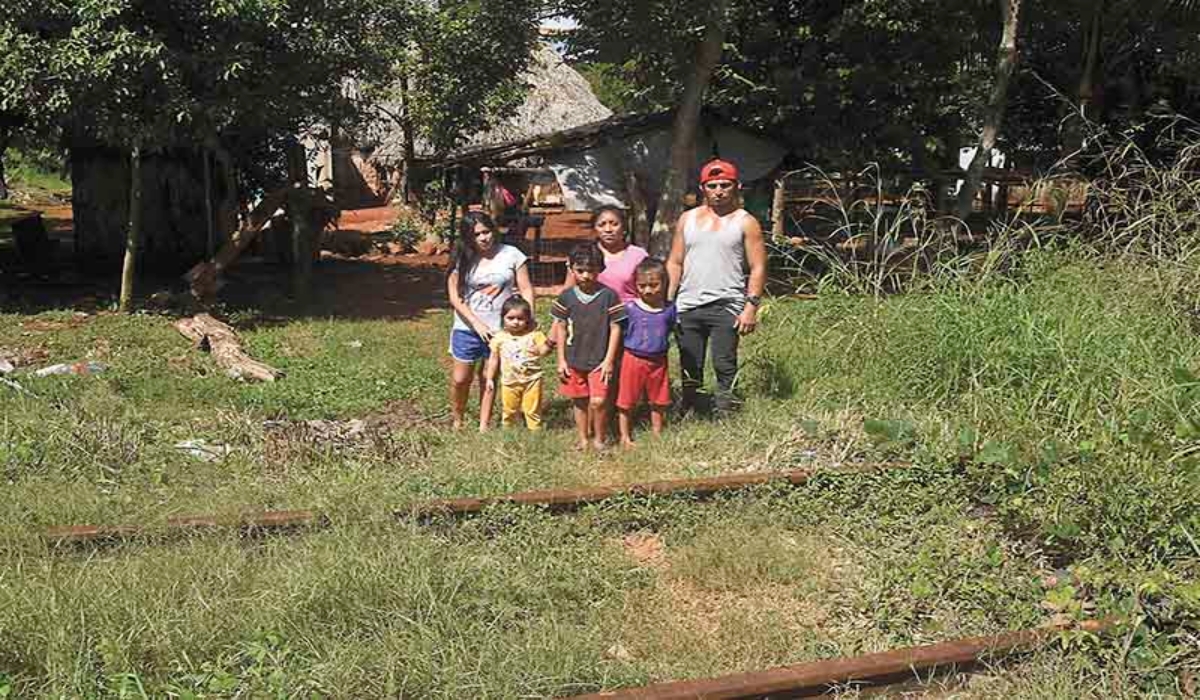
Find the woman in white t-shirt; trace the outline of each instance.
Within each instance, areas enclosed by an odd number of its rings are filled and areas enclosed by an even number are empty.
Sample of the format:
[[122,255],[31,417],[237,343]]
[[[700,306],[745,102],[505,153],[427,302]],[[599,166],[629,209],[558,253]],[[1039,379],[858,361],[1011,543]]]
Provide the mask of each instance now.
[[[462,427],[471,385],[476,373],[476,365],[488,358],[490,337],[501,328],[501,308],[506,300],[517,293],[533,306],[534,294],[525,255],[517,248],[501,243],[499,233],[491,217],[482,212],[472,211],[466,214],[460,223],[457,242],[447,275],[447,290],[455,315],[448,348],[453,360],[450,392],[453,421],[456,428]],[[484,376],[479,372],[480,395],[484,397]],[[486,406],[482,410],[490,416],[490,407]]]

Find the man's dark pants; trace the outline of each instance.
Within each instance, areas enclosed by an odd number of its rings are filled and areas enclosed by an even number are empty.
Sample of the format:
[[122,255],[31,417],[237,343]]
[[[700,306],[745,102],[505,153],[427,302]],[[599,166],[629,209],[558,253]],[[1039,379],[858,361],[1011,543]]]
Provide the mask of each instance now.
[[737,358],[739,334],[735,326],[736,308],[731,301],[717,301],[680,313],[679,351],[683,382],[683,406],[685,410],[695,407],[696,392],[703,383],[705,361],[709,348],[718,384],[713,407],[720,413],[732,410],[736,404],[732,390],[737,373]]

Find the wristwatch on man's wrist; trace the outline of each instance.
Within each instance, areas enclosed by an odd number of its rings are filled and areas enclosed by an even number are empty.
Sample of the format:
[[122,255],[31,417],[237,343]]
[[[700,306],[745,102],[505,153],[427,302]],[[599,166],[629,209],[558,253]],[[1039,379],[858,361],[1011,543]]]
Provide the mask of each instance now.
[[746,295],[745,300],[747,303],[757,307],[761,306],[761,296],[755,295]]

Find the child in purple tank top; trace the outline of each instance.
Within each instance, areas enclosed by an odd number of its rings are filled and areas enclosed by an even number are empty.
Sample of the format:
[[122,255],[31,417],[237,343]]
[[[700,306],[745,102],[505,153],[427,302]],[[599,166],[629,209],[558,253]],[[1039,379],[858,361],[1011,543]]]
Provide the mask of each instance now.
[[668,279],[665,265],[657,259],[647,258],[636,266],[634,277],[640,298],[626,303],[626,326],[624,334],[624,350],[619,377],[617,405],[619,412],[619,431],[623,446],[632,448],[632,414],[644,394],[650,407],[651,429],[654,435],[660,435],[665,422],[665,412],[671,401],[668,368],[668,354],[670,337],[676,325],[676,310],[674,304],[666,301]]

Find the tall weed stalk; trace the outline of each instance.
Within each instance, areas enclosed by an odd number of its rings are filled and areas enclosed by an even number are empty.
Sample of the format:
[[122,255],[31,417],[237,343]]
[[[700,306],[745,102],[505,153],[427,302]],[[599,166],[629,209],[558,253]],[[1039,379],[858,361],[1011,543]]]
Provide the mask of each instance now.
[[[952,217],[934,215],[929,189],[917,182],[900,195],[890,191],[877,163],[843,180],[813,165],[783,177],[808,183],[807,210],[803,220],[794,220],[805,235],[773,239],[770,248],[777,271],[795,288],[878,298],[899,292],[925,291],[951,281],[978,284],[1010,268],[1027,240],[1037,240],[1036,228],[1016,218],[992,223],[987,235],[972,236],[965,223]],[[844,182],[861,183],[848,187]]]

